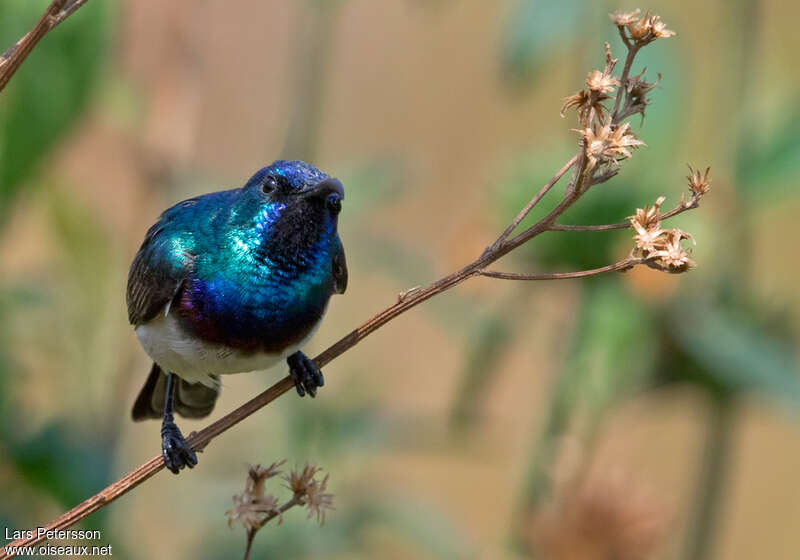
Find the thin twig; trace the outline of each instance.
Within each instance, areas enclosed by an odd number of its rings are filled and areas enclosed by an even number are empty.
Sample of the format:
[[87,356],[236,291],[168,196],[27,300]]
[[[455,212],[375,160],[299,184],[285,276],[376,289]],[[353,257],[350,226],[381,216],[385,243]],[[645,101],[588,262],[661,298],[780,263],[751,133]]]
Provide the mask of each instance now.
[[49,32],[87,2],[89,0],[53,0],[48,8],[31,31],[26,34],[0,56],[0,92],[4,89],[6,85],[39,41]]
[[640,47],[636,41],[628,43],[621,29],[620,31],[628,49],[626,59],[620,79],[620,84],[618,93],[616,97],[612,114],[612,123],[617,124],[622,120],[618,112],[623,92],[627,101],[629,95],[628,84],[631,67]]
[[247,537],[245,553],[243,559],[244,560],[249,560],[250,553],[252,548],[252,546],[256,532],[254,529],[251,528],[247,530]]
[[[549,227],[549,231],[602,231],[628,229],[632,227],[630,221],[617,223],[600,225],[579,225],[553,224]],[[663,221],[689,210],[699,207],[699,199],[695,197],[684,204],[678,206],[660,216]]]
[[497,239],[486,251],[495,249],[501,245],[522,221],[547,193],[576,162],[578,158],[577,154],[567,162],[540,190],[517,215],[512,222]]
[[247,537],[245,554],[243,560],[248,560],[256,533],[268,523],[277,517],[282,517],[283,513],[296,506],[303,505],[303,503],[296,494],[288,501],[277,509],[278,510],[271,511],[259,522],[257,526],[249,528],[247,531]]
[[551,273],[531,274],[506,272],[487,270],[483,270],[479,272],[480,275],[498,279],[531,281],[567,279],[581,278],[603,274],[609,272],[627,270],[637,265],[644,264],[645,258],[628,258],[616,263],[602,267],[593,269],[580,271],[559,273]]

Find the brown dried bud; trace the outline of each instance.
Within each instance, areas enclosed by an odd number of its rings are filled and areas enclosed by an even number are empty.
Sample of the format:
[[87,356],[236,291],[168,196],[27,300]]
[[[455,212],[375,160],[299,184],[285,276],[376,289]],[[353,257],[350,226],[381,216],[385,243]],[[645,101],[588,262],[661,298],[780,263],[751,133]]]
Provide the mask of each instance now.
[[326,475],[322,481],[312,480],[306,492],[303,502],[306,506],[308,510],[308,519],[315,517],[320,526],[324,525],[326,513],[327,510],[333,510],[333,499],[334,495],[326,492],[329,475]]
[[598,70],[594,70],[587,75],[586,83],[590,90],[595,92],[604,94],[613,92],[615,87],[619,86],[620,82],[616,78]]
[[621,160],[631,158],[631,150],[645,144],[630,131],[629,122],[614,127],[609,120],[605,125],[601,126],[594,125],[590,128],[580,131],[586,143],[586,155],[588,162],[586,172],[590,171],[598,164],[617,164]]
[[228,523],[231,528],[234,522],[239,522],[247,529],[259,529],[263,524],[265,517],[270,514],[280,515],[280,512],[277,498],[271,494],[257,497],[246,491],[233,496],[233,508],[225,513],[228,518]]
[[302,470],[293,470],[288,476],[283,478],[289,483],[289,488],[292,490],[296,497],[301,497],[305,495],[312,484],[316,475],[322,468],[307,463]]
[[706,194],[710,189],[710,182],[708,177],[710,170],[709,166],[705,171],[705,173],[702,173],[698,170],[694,170],[689,164],[688,166],[690,173],[687,177],[689,189],[694,198],[699,198]]
[[634,11],[628,12],[616,12],[608,15],[612,22],[618,27],[624,27],[636,21],[640,14],[640,9],[635,9]]
[[561,116],[564,117],[567,109],[576,108],[578,113],[579,122],[586,123],[592,108],[599,118],[605,120],[606,108],[601,102],[610,98],[606,93],[592,92],[588,90],[581,90],[573,95],[565,98],[565,102],[561,109]]
[[676,33],[666,28],[666,24],[662,21],[658,15],[650,15],[647,11],[642,18],[637,19],[640,10],[632,12],[611,14],[611,18],[614,23],[620,30],[624,38],[624,30],[626,29],[631,39],[641,47],[659,38],[667,38],[676,35]]

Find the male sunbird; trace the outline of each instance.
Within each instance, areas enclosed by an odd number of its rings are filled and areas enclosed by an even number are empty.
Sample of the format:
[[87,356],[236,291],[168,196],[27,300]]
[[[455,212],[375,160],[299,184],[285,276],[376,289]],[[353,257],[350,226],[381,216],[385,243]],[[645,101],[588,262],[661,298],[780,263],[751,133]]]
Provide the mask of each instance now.
[[317,330],[332,294],[345,292],[348,278],[344,250],[336,228],[344,194],[341,182],[303,161],[277,161],[254,174],[243,187],[190,198],[166,210],[148,232],[130,267],[127,289],[128,316],[141,344],[155,363],[131,411],[134,421],[161,417],[162,454],[167,468],[174,473],[197,464],[197,458],[174,421],[174,412],[189,419],[210,415],[220,390],[220,375],[259,370],[286,359],[298,393],[314,396],[324,382],[320,369],[300,349]]

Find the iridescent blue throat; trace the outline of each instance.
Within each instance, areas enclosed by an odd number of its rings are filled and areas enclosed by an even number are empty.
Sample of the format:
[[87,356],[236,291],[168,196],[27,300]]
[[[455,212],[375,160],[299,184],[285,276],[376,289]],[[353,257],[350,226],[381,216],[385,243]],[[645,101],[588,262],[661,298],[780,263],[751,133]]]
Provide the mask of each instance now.
[[339,242],[334,221],[329,219],[321,202],[318,208],[312,204],[288,207],[284,202],[269,203],[242,195],[242,189],[214,193],[186,201],[165,212],[161,223],[170,231],[168,249],[172,262],[191,271],[179,290],[170,313],[177,313],[183,327],[198,338],[246,350],[278,351],[304,340],[322,316],[333,291],[332,256]]

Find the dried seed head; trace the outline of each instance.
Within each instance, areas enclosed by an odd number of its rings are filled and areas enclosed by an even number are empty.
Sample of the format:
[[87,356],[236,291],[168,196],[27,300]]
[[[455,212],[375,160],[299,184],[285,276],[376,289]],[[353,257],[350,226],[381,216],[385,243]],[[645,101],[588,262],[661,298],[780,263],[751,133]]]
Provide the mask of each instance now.
[[632,42],[638,47],[642,47],[659,38],[667,38],[675,35],[675,32],[666,28],[666,24],[662,21],[658,15],[650,15],[648,11],[641,18],[639,9],[629,12],[618,12],[609,14],[610,19],[618,29],[623,41],[629,49],[633,46]]
[[581,90],[573,95],[565,98],[565,102],[561,109],[561,116],[564,117],[567,109],[576,108],[578,113],[579,122],[584,123],[588,122],[588,117],[593,108],[598,118],[605,120],[606,108],[601,102],[610,98],[610,96],[601,92],[591,92],[588,90]]
[[618,27],[624,27],[636,21],[640,14],[640,9],[635,9],[634,11],[628,12],[616,12],[608,15],[612,22]]
[[689,189],[693,196],[693,197],[698,199],[707,193],[710,189],[710,181],[708,177],[710,171],[710,167],[707,168],[703,174],[700,170],[694,170],[689,164],[688,166],[690,173],[687,177]]
[[666,24],[660,20],[660,16],[655,15],[651,17],[650,26],[651,24],[651,31],[654,37],[659,38],[666,38],[671,37],[677,35],[674,31],[666,29]]
[[270,495],[256,496],[246,491],[233,496],[233,508],[226,512],[229,526],[232,527],[234,522],[239,522],[247,529],[257,529],[261,527],[266,516],[270,514],[280,515],[277,497]]
[[663,241],[658,244],[658,249],[650,253],[647,257],[655,260],[651,263],[647,263],[656,268],[673,273],[682,273],[697,265],[691,258],[691,249],[685,250],[682,246],[681,241],[685,239],[689,239],[695,244],[694,238],[689,234],[678,229],[666,230],[662,235]]
[[690,240],[695,243],[694,238],[689,234],[679,229],[662,230],[660,208],[664,201],[665,197],[659,197],[653,206],[637,210],[634,216],[628,217],[635,232],[633,254],[647,259],[646,264],[656,269],[674,273],[682,273],[695,266],[695,262],[691,258],[691,250],[684,249],[681,242],[685,240]]
[[265,481],[282,473],[278,468],[284,464],[285,460],[282,461],[273,463],[266,468],[259,464],[249,466],[248,472],[248,478],[246,482],[246,490],[257,496],[263,495]]
[[619,86],[620,82],[616,78],[598,70],[594,70],[587,75],[586,83],[590,90],[595,92],[604,94],[613,92],[615,87]]
[[626,26],[632,38],[636,41],[642,41],[649,33],[650,28],[649,21],[649,14],[647,11],[642,18],[630,22]]
[[635,215],[628,218],[636,231],[644,231],[652,229],[659,229],[661,217],[660,212],[660,208],[666,198],[662,196],[660,196],[652,207],[645,205],[644,209],[637,209]]
[[566,111],[571,108],[577,108],[579,112],[579,115],[582,115],[584,110],[589,107],[591,96],[590,92],[586,90],[580,90],[575,94],[565,98],[564,103],[560,111],[561,117],[565,117]]
[[674,36],[676,33],[666,28],[666,24],[662,21],[658,15],[650,15],[648,11],[640,18],[638,9],[633,12],[621,13],[620,12],[610,15],[612,22],[616,25],[627,44],[630,39],[641,47],[659,38],[666,38]]
[[307,463],[301,470],[293,470],[289,475],[283,478],[289,483],[289,487],[298,499],[299,497],[305,496],[314,481],[314,477],[321,471],[321,468]]
[[591,171],[597,164],[607,164],[616,165],[620,161],[631,157],[631,150],[645,144],[631,132],[628,122],[617,126],[612,125],[609,119],[605,125],[601,126],[594,125],[590,128],[586,128],[580,132],[585,140],[588,163],[586,172]]
[[327,475],[321,481],[313,480],[307,489],[303,502],[306,506],[308,510],[308,519],[315,517],[320,526],[324,525],[326,513],[327,510],[333,510],[333,499],[334,495],[330,493],[326,493],[329,475]]
[[638,75],[629,78],[627,88],[629,95],[630,108],[627,114],[633,115],[639,113],[644,119],[646,107],[651,102],[647,95],[657,86],[661,79],[661,74],[658,74],[658,79],[654,82],[649,82],[644,79],[646,68]]

